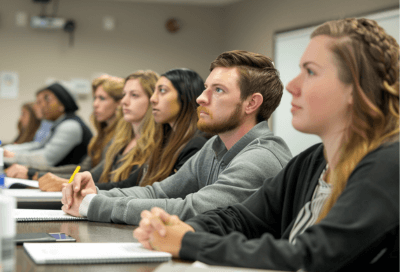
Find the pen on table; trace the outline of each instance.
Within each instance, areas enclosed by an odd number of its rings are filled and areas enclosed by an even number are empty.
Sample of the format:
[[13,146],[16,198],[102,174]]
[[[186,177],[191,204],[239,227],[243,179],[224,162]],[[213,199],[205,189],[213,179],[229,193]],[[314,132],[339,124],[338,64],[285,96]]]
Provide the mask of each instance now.
[[67,183],[71,183],[73,181],[76,174],[77,173],[79,172],[80,168],[80,166],[78,165],[70,178],[69,182]]

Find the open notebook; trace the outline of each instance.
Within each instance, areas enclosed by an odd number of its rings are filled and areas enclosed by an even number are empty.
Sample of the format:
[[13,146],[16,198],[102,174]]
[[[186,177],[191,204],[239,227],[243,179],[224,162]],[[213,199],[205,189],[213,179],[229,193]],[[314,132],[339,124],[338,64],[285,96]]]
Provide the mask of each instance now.
[[61,210],[52,210],[20,209],[15,209],[13,213],[13,215],[17,222],[36,221],[70,221],[83,220],[87,220],[87,218],[81,217],[76,217],[66,214]]
[[145,249],[140,243],[24,243],[23,248],[36,264],[81,264],[110,263],[123,263],[146,262],[160,262],[169,261],[173,255],[165,252],[159,252]]
[[5,187],[8,188],[26,188],[28,187],[39,188],[39,186],[38,181],[23,179],[15,178],[5,177]]

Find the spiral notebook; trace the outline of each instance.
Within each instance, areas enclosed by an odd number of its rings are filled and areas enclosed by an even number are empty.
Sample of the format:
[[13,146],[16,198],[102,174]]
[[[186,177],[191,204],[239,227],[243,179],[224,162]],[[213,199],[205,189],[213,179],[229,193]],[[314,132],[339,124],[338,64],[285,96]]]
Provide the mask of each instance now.
[[114,263],[125,263],[148,262],[164,262],[170,260],[172,256],[170,253],[154,251],[146,249],[139,243],[57,243],[24,243],[23,246],[28,255],[29,255],[36,264],[98,264],[105,263],[109,264]]
[[31,209],[15,209],[13,213],[13,215],[17,222],[36,221],[78,221],[87,220],[87,218],[83,217],[77,217],[69,215],[65,213],[61,210],[51,210]]

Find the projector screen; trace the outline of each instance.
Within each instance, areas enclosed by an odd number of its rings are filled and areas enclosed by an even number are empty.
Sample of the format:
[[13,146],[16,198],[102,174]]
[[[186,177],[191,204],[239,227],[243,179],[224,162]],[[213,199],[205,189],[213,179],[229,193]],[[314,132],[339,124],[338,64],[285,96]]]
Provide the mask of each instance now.
[[[280,73],[282,81],[285,87],[281,103],[275,111],[273,115],[273,128],[274,134],[281,137],[285,140],[294,156],[298,154],[315,143],[321,142],[320,138],[314,135],[306,134],[296,131],[293,127],[291,123],[292,116],[290,110],[292,96],[286,90],[286,86],[290,80],[297,76],[300,72],[299,63],[302,55],[309,42],[311,34],[315,26],[292,31],[288,31],[275,34],[275,47],[274,56],[275,64]],[[399,43],[399,9],[369,15],[363,17],[375,20],[384,28],[386,32],[393,36]]]

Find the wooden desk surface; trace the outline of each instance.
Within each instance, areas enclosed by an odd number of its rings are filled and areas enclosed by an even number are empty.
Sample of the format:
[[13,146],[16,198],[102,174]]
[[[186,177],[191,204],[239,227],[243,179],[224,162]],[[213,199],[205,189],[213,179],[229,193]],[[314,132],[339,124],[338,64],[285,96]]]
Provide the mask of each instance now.
[[[17,223],[17,233],[42,232],[52,233],[53,232],[63,232],[75,238],[79,242],[134,242],[138,241],[133,236],[134,226],[118,224],[102,223],[83,221],[72,221],[56,222],[25,222]],[[36,265],[25,252],[22,246],[16,246],[16,262],[15,271],[28,271],[32,272],[47,271],[118,271],[128,271],[149,272],[155,270],[161,263],[120,264],[76,265]]]

